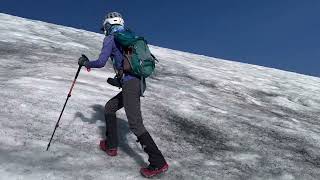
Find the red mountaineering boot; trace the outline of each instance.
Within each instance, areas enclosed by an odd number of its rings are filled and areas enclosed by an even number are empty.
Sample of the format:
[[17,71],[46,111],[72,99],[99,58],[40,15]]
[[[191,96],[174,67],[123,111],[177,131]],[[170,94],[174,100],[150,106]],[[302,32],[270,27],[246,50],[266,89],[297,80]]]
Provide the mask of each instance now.
[[101,140],[100,143],[100,149],[106,152],[108,154],[106,155],[112,156],[116,156],[117,154],[117,148],[110,148],[110,150],[107,146],[107,141],[105,140]]
[[144,177],[149,178],[150,178],[157,175],[162,173],[168,170],[169,167],[167,163],[165,163],[162,167],[158,168],[156,168],[152,166],[149,165],[149,166],[145,168],[141,168],[140,171],[140,172]]
[[147,131],[146,133],[145,133],[138,137],[138,142],[140,142],[141,146],[142,146],[144,151],[148,154],[149,158],[148,157],[149,165],[149,166],[145,168],[141,168],[140,171],[141,174],[145,177],[149,178],[155,176],[164,172],[168,170],[169,167],[162,154],[153,140],[151,136]]

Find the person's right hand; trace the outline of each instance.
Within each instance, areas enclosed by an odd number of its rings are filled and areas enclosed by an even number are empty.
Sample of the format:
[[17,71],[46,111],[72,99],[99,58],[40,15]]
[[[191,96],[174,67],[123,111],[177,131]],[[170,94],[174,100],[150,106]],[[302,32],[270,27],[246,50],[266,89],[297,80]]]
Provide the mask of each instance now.
[[122,88],[122,85],[120,79],[116,76],[113,78],[108,78],[107,81],[110,85],[115,86],[121,88]]

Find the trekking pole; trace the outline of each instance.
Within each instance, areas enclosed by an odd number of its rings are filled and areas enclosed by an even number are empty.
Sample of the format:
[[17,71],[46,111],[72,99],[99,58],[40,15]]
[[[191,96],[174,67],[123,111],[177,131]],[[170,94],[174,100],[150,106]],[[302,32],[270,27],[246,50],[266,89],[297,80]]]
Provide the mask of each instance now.
[[71,96],[71,93],[76,81],[82,66],[81,67],[80,64],[75,77],[69,92],[67,96],[67,98],[64,104],[63,108],[61,112],[58,120],[55,126],[55,128],[53,132],[50,140],[47,146],[46,152],[47,151],[48,151],[49,148],[55,132],[58,127],[59,127],[59,123],[62,116],[64,110],[66,106],[68,100]]

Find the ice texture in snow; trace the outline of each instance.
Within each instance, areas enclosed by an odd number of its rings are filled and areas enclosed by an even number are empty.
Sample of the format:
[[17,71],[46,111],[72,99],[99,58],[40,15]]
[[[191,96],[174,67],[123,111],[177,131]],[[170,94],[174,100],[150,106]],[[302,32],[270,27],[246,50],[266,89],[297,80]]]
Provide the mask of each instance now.
[[[235,62],[157,47],[150,45],[152,52],[159,58],[156,73],[147,80],[148,87],[142,102],[142,111],[145,124],[170,164],[169,172],[157,178],[165,179],[320,179],[320,82],[319,78],[253,65]],[[98,143],[105,133],[104,118],[104,104],[120,90],[107,84],[106,79],[114,74],[111,64],[101,69],[94,69],[89,73],[82,69],[53,141],[50,151],[45,151],[49,139],[59,115],[77,69],[77,59],[84,53],[91,59],[96,59],[102,46],[103,35],[67,27],[26,19],[0,13],[0,179],[140,179],[139,168],[147,162],[147,156],[143,152],[135,137],[129,130],[124,110],[118,112],[120,148],[119,156],[111,158],[98,149]]]

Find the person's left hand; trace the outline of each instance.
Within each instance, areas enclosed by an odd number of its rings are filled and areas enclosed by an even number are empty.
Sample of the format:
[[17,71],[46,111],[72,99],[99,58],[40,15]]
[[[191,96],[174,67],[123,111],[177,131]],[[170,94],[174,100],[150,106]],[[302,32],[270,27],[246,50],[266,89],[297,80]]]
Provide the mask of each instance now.
[[86,65],[89,61],[89,59],[84,55],[83,55],[79,58],[78,63],[78,65],[81,66],[86,66]]

